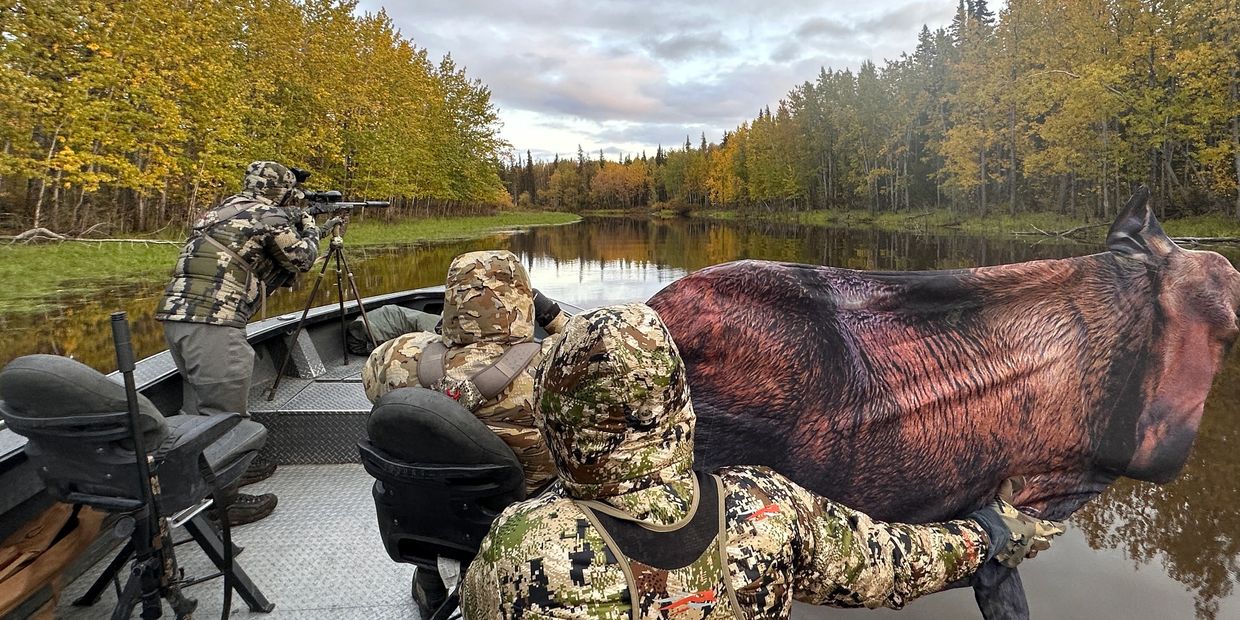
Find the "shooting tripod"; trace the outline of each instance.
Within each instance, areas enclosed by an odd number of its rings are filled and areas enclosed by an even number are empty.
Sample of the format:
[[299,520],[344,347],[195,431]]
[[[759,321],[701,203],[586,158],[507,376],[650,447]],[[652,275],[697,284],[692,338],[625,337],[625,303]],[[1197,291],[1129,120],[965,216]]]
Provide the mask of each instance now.
[[[348,365],[347,319],[345,311],[345,296],[343,280],[346,275],[352,297],[361,313],[367,335],[373,346],[377,346],[354,276],[344,252],[344,235],[347,229],[349,211],[345,208],[336,211],[330,231],[331,237],[328,253],[324,256],[322,266],[317,274],[292,337],[292,343],[296,343],[304,327],[309,312],[313,305],[327,267],[334,260],[341,329],[343,365]],[[296,346],[289,346],[277,373],[276,378],[267,395],[267,400],[272,401],[283,377]]]

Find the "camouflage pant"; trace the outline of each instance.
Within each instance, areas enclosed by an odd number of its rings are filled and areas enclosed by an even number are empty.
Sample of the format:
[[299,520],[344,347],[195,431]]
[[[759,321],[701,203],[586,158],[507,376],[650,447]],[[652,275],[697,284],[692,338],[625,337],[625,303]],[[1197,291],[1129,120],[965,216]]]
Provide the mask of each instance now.
[[237,412],[248,417],[247,406],[255,355],[246,338],[244,328],[179,321],[164,321],[164,330],[170,353],[183,379],[183,413],[208,415],[223,412]]

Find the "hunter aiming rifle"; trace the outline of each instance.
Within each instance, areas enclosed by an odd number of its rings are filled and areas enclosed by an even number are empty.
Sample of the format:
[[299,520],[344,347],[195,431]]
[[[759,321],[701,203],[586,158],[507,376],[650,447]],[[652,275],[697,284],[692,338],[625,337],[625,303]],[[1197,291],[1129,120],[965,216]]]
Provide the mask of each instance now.
[[[361,313],[365,329],[372,345],[377,347],[355,279],[344,253],[344,237],[351,212],[355,209],[390,207],[389,201],[372,201],[346,202],[340,191],[309,191],[302,194],[309,204],[304,212],[313,215],[331,213],[332,217],[325,223],[331,238],[328,252],[324,257],[322,267],[316,276],[291,341],[296,342],[302,330],[309,311],[312,307],[328,264],[334,261],[336,274],[336,284],[342,331],[344,365],[348,365],[347,318],[345,312],[345,296],[343,278],[347,276],[351,294]],[[289,346],[275,380],[268,393],[267,401],[273,400],[295,348]],[[292,169],[299,182],[304,181],[310,174],[299,169]]]

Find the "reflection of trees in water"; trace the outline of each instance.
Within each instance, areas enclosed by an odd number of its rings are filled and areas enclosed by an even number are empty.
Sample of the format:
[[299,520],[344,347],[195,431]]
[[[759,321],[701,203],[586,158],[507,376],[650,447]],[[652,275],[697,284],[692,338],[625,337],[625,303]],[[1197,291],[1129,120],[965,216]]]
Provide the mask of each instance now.
[[1157,560],[1169,576],[1194,591],[1195,606],[1199,618],[1215,619],[1221,600],[1232,595],[1240,570],[1240,457],[1236,450],[1240,443],[1240,355],[1234,354],[1229,357],[1210,394],[1200,432],[1183,474],[1173,483],[1161,486],[1123,479],[1076,514],[1072,520],[1084,533],[1091,548],[1119,548],[1134,562],[1149,563]]

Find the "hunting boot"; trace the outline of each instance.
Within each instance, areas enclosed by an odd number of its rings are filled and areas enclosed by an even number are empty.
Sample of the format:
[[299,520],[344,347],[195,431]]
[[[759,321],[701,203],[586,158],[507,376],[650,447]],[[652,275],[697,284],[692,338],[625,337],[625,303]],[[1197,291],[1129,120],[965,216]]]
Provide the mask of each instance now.
[[[232,502],[227,509],[227,514],[230,526],[236,526],[243,525],[263,519],[272,513],[278,504],[278,499],[276,495],[269,493],[258,495],[254,495],[242,493],[236,493]],[[209,512],[209,518],[217,523],[219,519],[218,507],[213,507]]]
[[277,466],[276,462],[267,458],[261,453],[253,459],[250,465],[240,479],[239,486],[244,486],[259,482],[272,476],[276,470]]
[[412,588],[412,595],[423,618],[430,618],[447,599],[447,590],[438,573],[418,566],[415,570]]

